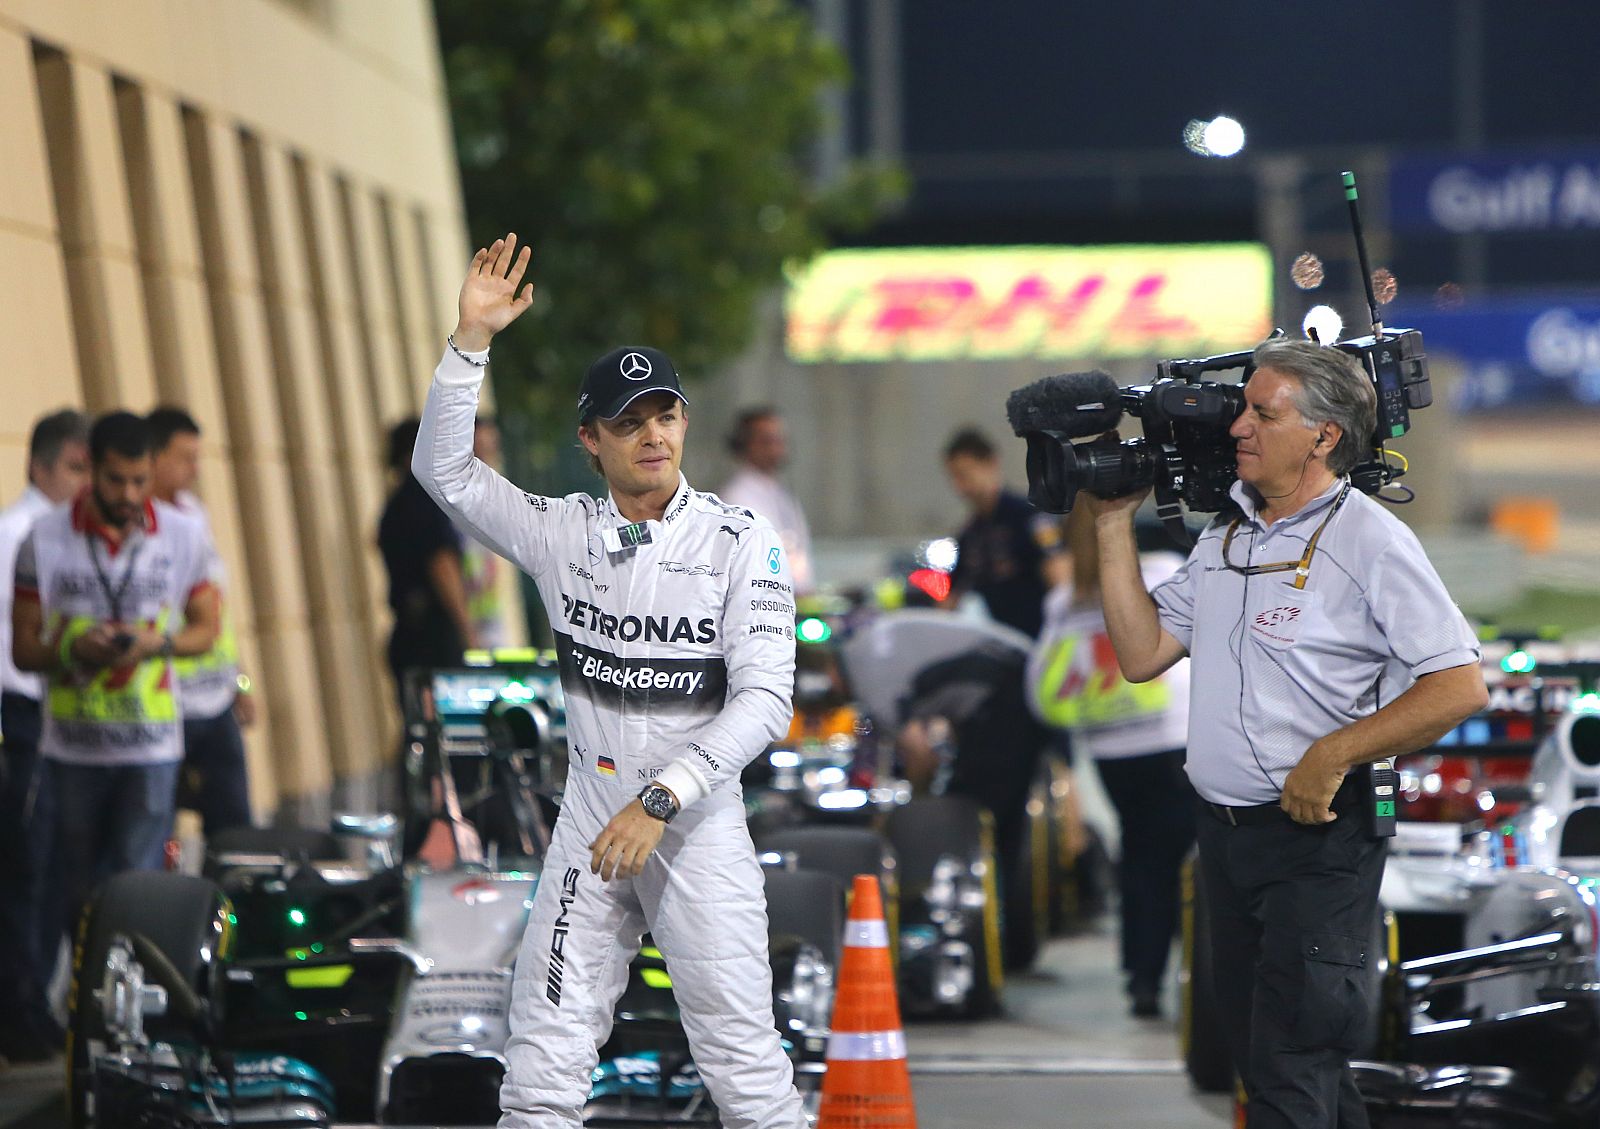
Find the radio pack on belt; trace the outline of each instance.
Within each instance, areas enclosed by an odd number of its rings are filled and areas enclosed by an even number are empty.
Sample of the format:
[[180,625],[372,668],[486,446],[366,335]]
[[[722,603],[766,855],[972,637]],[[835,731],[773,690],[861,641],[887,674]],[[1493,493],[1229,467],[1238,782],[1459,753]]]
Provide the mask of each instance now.
[[1369,833],[1373,838],[1393,837],[1396,833],[1396,810],[1398,775],[1392,761],[1385,760],[1366,765],[1359,770],[1366,778],[1363,803],[1363,809]]

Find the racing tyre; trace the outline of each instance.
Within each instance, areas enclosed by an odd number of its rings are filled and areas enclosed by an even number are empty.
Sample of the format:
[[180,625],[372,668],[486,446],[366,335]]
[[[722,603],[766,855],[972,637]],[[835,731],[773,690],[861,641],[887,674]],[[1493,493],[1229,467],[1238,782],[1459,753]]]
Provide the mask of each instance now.
[[[115,875],[102,886],[84,913],[76,940],[70,988],[67,1055],[69,1121],[74,1129],[85,1129],[89,1124],[86,1098],[91,1080],[88,1070],[92,1046],[107,1038],[102,1013],[94,994],[100,988],[110,946],[116,935],[141,935],[165,956],[181,980],[214,1009],[211,981],[229,947],[232,937],[229,906],[218,886],[206,879],[159,871],[137,871]],[[186,1021],[169,1011],[167,1016],[146,1018],[145,1031],[152,1040],[195,1037]]]
[[1024,936],[1020,948],[1010,937],[1007,941],[1008,967],[1019,968],[1030,966],[1051,936],[1054,889],[1062,878],[1055,865],[1055,836],[1048,804],[1048,788],[1037,780],[1027,800],[1026,817],[1019,846],[1008,866],[1006,889],[1007,923],[1014,926],[1013,933]]
[[1047,913],[1050,936],[1066,936],[1083,929],[1108,908],[1115,883],[1115,869],[1099,829],[1081,816],[1076,790],[1079,786],[1069,765],[1057,756],[1048,756],[1029,796],[1030,819],[1036,804],[1043,803],[1047,831],[1048,857]]
[[1210,964],[1210,931],[1208,907],[1198,869],[1198,858],[1192,854],[1182,871],[1182,956],[1180,970],[1180,1004],[1179,1031],[1186,1071],[1197,1090],[1209,1093],[1228,1093],[1234,1088],[1235,1066],[1223,1035],[1220,1015],[1213,988]]
[[[897,861],[901,894],[901,926],[904,930],[913,919],[923,920],[932,912],[953,912],[969,918],[962,932],[972,951],[973,972],[971,989],[956,1008],[968,1017],[984,1017],[999,1014],[1004,978],[1002,959],[1002,928],[998,865],[992,815],[971,799],[959,796],[943,796],[918,800],[892,811],[885,828]],[[982,890],[980,906],[932,907],[928,899],[941,859],[952,859],[960,869],[963,883]],[[901,962],[901,973],[908,972],[909,958]]]
[[815,947],[837,968],[839,964],[845,918],[845,889],[833,875],[816,870],[804,869],[792,871],[769,867],[764,869],[769,938],[794,937]]
[[826,826],[788,827],[766,832],[757,839],[758,851],[795,855],[799,868],[825,873],[834,877],[848,891],[856,875],[873,874],[883,885],[886,898],[892,894],[895,872],[894,857],[882,835],[870,829]]

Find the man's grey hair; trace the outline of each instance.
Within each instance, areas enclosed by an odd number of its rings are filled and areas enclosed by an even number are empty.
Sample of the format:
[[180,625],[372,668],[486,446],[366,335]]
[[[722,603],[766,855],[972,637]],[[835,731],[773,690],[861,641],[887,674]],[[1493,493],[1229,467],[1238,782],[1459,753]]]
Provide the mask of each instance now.
[[1348,474],[1367,453],[1376,424],[1376,396],[1369,378],[1354,357],[1331,346],[1323,346],[1307,341],[1273,340],[1261,343],[1253,352],[1255,368],[1270,368],[1292,378],[1297,382],[1291,398],[1307,427],[1315,428],[1324,423],[1336,423],[1343,431],[1340,439],[1326,459],[1329,470],[1337,476]]

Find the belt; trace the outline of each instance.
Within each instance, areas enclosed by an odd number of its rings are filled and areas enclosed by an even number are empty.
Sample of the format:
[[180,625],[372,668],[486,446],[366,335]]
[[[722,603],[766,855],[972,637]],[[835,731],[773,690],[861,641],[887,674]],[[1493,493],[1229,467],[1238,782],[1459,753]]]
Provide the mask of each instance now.
[[[1247,806],[1233,806],[1218,804],[1201,799],[1200,806],[1218,820],[1231,826],[1256,826],[1282,822],[1293,822],[1288,813],[1277,802]],[[1353,771],[1347,775],[1334,796],[1330,806],[1336,813],[1348,807],[1355,799],[1361,776],[1358,772]]]
[[1213,803],[1201,799],[1200,806],[1215,818],[1232,826],[1251,826],[1290,821],[1289,814],[1276,803],[1247,806],[1232,806]]

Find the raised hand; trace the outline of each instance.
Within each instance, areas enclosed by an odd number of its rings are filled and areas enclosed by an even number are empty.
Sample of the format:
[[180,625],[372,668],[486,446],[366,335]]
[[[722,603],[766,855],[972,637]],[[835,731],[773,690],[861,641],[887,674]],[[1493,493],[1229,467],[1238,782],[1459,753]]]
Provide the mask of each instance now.
[[472,260],[458,300],[458,324],[452,336],[457,347],[465,351],[481,351],[488,348],[493,335],[504,329],[531,305],[534,287],[531,281],[517,293],[530,259],[530,249],[524,246],[518,254],[516,235],[512,233],[494,242],[488,249],[479,249]]

